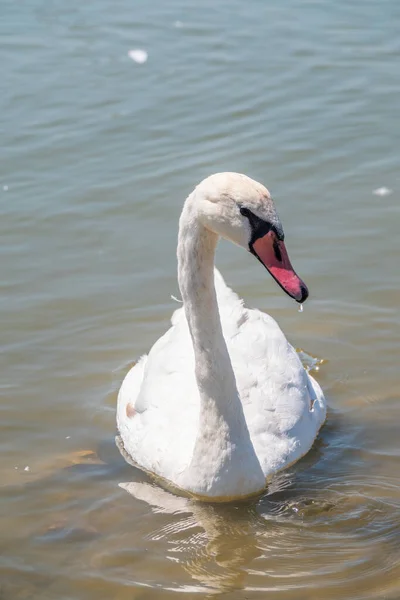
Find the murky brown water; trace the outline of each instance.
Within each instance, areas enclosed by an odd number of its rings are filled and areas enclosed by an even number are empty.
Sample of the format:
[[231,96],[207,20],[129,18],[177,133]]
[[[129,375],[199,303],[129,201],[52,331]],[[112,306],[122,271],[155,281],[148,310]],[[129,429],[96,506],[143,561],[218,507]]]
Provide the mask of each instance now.
[[[23,4],[4,1],[0,25],[3,68],[1,105],[2,151],[0,182],[2,385],[1,420],[0,587],[2,599],[162,599],[219,595],[234,599],[396,599],[400,597],[399,328],[400,121],[398,117],[400,5],[394,0],[379,3],[269,2],[238,3],[126,2],[66,3],[31,0]],[[167,494],[122,460],[114,445],[116,392],[128,367],[166,329],[176,293],[175,256],[177,221],[184,198],[202,177],[220,170],[239,170],[265,182],[273,193],[284,224],[291,258],[313,294],[302,315],[249,255],[225,243],[219,251],[218,264],[227,281],[252,305],[271,312],[295,346],[323,361],[315,373],[329,400],[329,418],[312,452],[277,479],[262,498],[242,505],[205,506]],[[138,66],[126,54],[131,48],[146,48],[149,61]],[[117,484],[130,481],[129,494]]]

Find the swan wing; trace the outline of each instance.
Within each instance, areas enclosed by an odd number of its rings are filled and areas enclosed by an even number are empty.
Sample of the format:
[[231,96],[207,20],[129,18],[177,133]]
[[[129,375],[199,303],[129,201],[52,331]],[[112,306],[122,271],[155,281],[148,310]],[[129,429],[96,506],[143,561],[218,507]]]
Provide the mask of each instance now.
[[243,404],[246,420],[255,450],[265,475],[268,476],[296,461],[310,449],[321,426],[325,420],[326,410],[325,400],[320,386],[305,370],[297,353],[273,318],[261,311],[245,307],[238,301],[233,309],[231,305],[227,312],[222,306],[221,317],[224,333],[235,374],[239,393]]
[[[173,313],[171,321],[172,325],[165,334],[156,341],[148,355],[143,357],[126,375],[118,396],[117,425],[122,438],[125,450],[139,466],[153,473],[162,473],[166,479],[176,480],[189,464],[197,434],[199,413],[199,396],[195,376],[195,366],[193,348],[184,309],[180,308]],[[215,269],[215,283],[218,299],[225,308],[239,301],[237,296],[228,288],[219,272]]]

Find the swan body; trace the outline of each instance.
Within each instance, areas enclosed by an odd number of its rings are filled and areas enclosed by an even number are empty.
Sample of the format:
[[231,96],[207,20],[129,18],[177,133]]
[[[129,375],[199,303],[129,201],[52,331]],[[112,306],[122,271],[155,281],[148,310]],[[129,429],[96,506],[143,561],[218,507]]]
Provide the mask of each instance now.
[[320,386],[304,369],[298,356],[273,318],[258,310],[246,308],[243,302],[226,284],[214,265],[214,254],[218,238],[222,236],[250,250],[267,268],[283,289],[298,301],[304,301],[309,292],[292,268],[283,242],[283,230],[268,191],[260,184],[239,173],[221,173],[205,179],[186,200],[180,221],[178,245],[178,279],[184,306],[174,312],[170,328],[126,375],[118,395],[117,423],[124,451],[137,466],[178,489],[203,499],[223,501],[258,493],[263,490],[269,477],[296,461],[310,449],[326,417],[326,403]]

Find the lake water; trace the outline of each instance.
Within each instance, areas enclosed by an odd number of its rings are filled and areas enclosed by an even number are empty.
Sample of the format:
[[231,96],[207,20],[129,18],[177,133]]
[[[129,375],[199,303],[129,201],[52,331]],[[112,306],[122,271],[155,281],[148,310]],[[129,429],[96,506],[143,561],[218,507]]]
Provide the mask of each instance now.
[[[110,600],[200,598],[221,594],[230,599],[398,599],[400,595],[400,471],[399,316],[400,134],[399,101],[400,4],[396,0],[252,2],[115,1],[79,2],[2,0],[0,25],[2,62],[0,195],[2,392],[0,432],[1,465],[0,574],[2,600],[33,599]],[[244,504],[217,507],[191,503],[164,492],[123,461],[114,445],[116,394],[127,369],[163,332],[176,305],[169,296],[177,294],[175,253],[177,222],[184,198],[204,176],[223,169],[243,172],[267,184],[277,203],[292,261],[312,293],[301,314],[250,255],[224,242],[218,253],[218,266],[228,282],[249,304],[271,313],[313,369],[330,403],[328,419],[312,452],[276,479],[263,497]],[[137,64],[127,54],[135,48],[148,52],[148,62]],[[134,482],[135,496],[118,487],[119,482]]]

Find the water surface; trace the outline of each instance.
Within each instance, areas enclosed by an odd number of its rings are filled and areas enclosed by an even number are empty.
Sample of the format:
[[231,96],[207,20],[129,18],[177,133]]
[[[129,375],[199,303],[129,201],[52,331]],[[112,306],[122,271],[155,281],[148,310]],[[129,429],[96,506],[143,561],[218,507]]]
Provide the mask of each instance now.
[[[399,335],[399,94],[400,6],[395,0],[354,2],[239,2],[125,1],[88,3],[30,0],[24,3],[3,0],[0,24],[2,60],[0,195],[2,349],[0,571],[2,599],[170,599],[223,594],[231,599],[397,599],[400,595],[400,517],[398,341]],[[263,497],[247,504],[215,507],[191,503],[165,493],[121,459],[114,445],[116,392],[127,369],[164,331],[175,305],[169,295],[177,294],[175,254],[177,222],[183,201],[195,184],[210,172],[239,170],[265,183],[272,191],[285,228],[287,244],[295,268],[310,288],[311,296],[302,315],[248,253],[222,243],[217,262],[228,283],[251,304],[274,315],[293,344],[323,361],[314,373],[325,390],[329,405],[328,420],[312,452],[276,479]],[[148,61],[139,66],[127,54],[136,47],[148,51]],[[117,485],[130,481],[129,493]],[[387,195],[373,194],[384,185]]]

